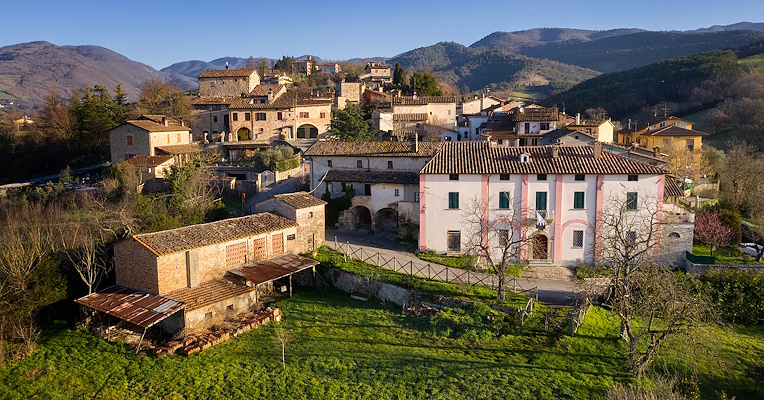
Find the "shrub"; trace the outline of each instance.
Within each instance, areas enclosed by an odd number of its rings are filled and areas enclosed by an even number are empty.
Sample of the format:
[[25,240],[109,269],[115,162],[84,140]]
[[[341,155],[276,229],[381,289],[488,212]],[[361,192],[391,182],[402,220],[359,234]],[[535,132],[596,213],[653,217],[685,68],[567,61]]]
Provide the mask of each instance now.
[[701,278],[708,293],[724,321],[732,323],[751,325],[764,323],[764,296],[760,295],[764,292],[764,275],[752,273],[745,271],[726,271],[722,272],[716,272]]

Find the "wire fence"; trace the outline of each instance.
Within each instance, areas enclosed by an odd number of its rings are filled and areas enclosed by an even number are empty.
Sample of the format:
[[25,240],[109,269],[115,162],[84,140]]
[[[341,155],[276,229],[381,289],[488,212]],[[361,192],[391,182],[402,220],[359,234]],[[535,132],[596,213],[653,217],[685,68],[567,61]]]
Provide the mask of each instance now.
[[[342,253],[346,260],[350,257],[394,272],[435,281],[457,284],[462,284],[487,287],[496,290],[499,285],[499,277],[495,274],[484,273],[425,262],[417,262],[413,260],[402,261],[395,255],[385,255],[377,251],[371,251],[361,246],[338,242],[335,236],[335,242],[326,244],[334,244],[334,250]],[[507,277],[505,283],[505,289],[514,293],[525,294],[538,302],[538,287],[524,289],[515,277]]]

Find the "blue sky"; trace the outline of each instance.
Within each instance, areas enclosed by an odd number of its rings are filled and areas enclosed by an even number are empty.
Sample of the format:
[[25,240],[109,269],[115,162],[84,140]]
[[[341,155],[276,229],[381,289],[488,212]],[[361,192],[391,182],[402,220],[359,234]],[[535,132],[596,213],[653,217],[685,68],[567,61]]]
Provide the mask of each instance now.
[[42,1],[3,0],[0,5],[4,15],[0,30],[0,46],[41,40],[60,45],[100,45],[158,69],[180,61],[196,59],[207,61],[226,56],[279,58],[283,55],[298,56],[312,54],[322,58],[339,60],[357,57],[392,56],[416,48],[447,40],[468,45],[496,31],[514,31],[542,27],[558,27],[601,30],[626,27],[653,30],[690,30],[713,25],[725,25],[743,21],[764,22],[764,0],[635,1],[539,1],[453,0],[427,1],[410,0],[302,1],[257,1],[112,1],[108,0]]

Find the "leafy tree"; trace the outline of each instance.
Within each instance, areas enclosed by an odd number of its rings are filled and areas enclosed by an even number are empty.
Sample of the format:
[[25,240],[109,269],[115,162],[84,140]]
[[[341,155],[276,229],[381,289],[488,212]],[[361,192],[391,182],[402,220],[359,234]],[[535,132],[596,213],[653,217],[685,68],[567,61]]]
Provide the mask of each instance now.
[[258,58],[256,69],[261,78],[265,76],[269,73],[270,69],[268,65],[268,63],[265,58],[260,58],[259,60]]
[[406,77],[407,73],[405,69],[397,62],[396,62],[394,66],[393,79],[393,85],[402,86],[406,84]]
[[721,220],[721,216],[722,212],[718,210],[710,210],[698,214],[696,218],[694,229],[694,239],[708,246],[709,250],[712,257],[716,248],[726,246],[732,242],[733,236],[733,232],[731,228]]
[[163,81],[159,78],[151,78],[142,83],[139,95],[138,107],[141,114],[159,114],[172,117],[177,116],[184,116],[189,114],[191,106],[191,97],[182,91],[176,83],[171,81]]
[[343,139],[351,139],[366,140],[370,139],[372,135],[370,131],[370,121],[364,119],[358,107],[348,100],[344,109],[334,108],[332,114],[331,128],[332,132],[338,135]]
[[281,60],[277,60],[274,66],[274,69],[287,74],[294,74],[294,58],[290,56],[282,56]]
[[438,82],[434,76],[423,72],[413,72],[410,81],[410,86],[421,96],[439,96],[443,94],[438,87]]

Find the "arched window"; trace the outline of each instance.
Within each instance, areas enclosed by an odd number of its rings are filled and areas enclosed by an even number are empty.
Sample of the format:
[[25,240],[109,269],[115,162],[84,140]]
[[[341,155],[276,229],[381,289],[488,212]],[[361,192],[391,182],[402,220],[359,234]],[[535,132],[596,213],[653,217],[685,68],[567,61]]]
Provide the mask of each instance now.
[[681,238],[680,234],[676,232],[671,232],[668,237],[671,238]]

